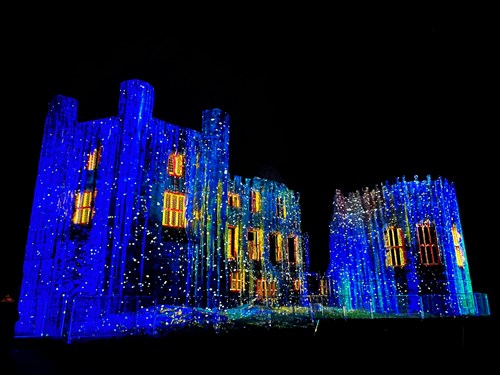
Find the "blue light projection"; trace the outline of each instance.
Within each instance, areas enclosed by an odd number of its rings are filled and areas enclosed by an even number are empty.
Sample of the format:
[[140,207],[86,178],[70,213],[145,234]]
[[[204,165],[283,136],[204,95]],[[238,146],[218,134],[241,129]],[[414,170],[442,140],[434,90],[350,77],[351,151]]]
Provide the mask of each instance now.
[[177,126],[153,117],[154,89],[138,79],[121,83],[118,116],[83,122],[78,122],[78,102],[72,98],[57,95],[50,103],[45,125],[27,243],[19,305],[21,318],[16,326],[17,335],[65,337],[94,328],[93,334],[114,335],[135,326],[153,327],[152,319],[176,316],[180,306],[199,308],[205,311],[200,316],[212,316],[214,310],[225,310],[256,302],[279,306],[307,304],[299,195],[280,183],[260,178],[229,177],[229,115],[218,109],[202,111],[202,132]]
[[201,131],[181,127],[153,117],[154,90],[148,83],[138,80],[121,82],[117,116],[82,122],[78,122],[78,103],[74,98],[58,95],[50,102],[45,124],[25,254],[19,306],[20,318],[16,325],[16,336],[45,336],[65,338],[115,336],[135,334],[159,334],[189,323],[218,327],[248,317],[265,320],[274,315],[280,319],[290,312],[300,324],[312,324],[317,311],[339,317],[338,311],[362,310],[387,314],[434,314],[438,316],[476,315],[482,302],[487,307],[487,299],[477,300],[472,290],[454,186],[443,179],[408,182],[404,180],[344,196],[337,190],[330,230],[330,262],[326,276],[309,271],[309,236],[301,230],[300,194],[289,189],[282,183],[258,177],[246,178],[229,175],[229,115],[218,108],[202,111]]
[[330,224],[330,261],[327,274],[331,289],[330,304],[350,309],[363,309],[377,312],[401,314],[428,314],[439,316],[478,315],[478,308],[472,288],[457,200],[454,184],[440,178],[433,180],[429,176],[421,182],[416,175],[414,181],[398,180],[393,184],[385,183],[371,190],[367,189],[343,195],[338,189],[334,198],[332,220]]

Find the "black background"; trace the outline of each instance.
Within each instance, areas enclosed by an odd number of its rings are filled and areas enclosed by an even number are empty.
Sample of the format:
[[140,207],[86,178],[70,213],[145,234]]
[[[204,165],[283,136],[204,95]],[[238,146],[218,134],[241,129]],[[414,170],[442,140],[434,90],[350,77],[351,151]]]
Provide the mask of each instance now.
[[79,121],[86,121],[116,115],[120,82],[138,78],[151,84],[155,91],[154,117],[201,131],[201,111],[217,107],[230,113],[230,174],[246,177],[265,176],[281,180],[301,195],[303,231],[309,233],[312,268],[325,271],[328,261],[328,230],[335,188],[346,193],[403,177],[444,177],[456,185],[464,237],[474,291],[489,294],[493,312],[499,281],[495,279],[497,251],[496,241],[498,204],[496,175],[497,135],[497,41],[489,9],[423,7],[411,9],[340,9],[304,7],[270,9],[242,4],[240,9],[173,10],[129,9],[106,15],[95,9],[57,10],[43,8],[29,17],[18,12],[14,26],[5,29],[4,60],[3,138],[4,238],[8,239],[1,261],[2,283],[14,285],[20,283],[26,236],[37,170],[44,121],[49,100],[57,93],[73,97],[79,101]]

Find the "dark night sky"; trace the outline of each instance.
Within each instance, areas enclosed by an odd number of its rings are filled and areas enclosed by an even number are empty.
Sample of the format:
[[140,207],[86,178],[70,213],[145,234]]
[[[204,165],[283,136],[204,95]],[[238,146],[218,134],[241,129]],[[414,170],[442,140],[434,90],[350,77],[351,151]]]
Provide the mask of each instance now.
[[498,91],[492,31],[482,14],[464,9],[454,13],[435,10],[418,14],[405,13],[397,17],[351,13],[329,17],[321,11],[304,13],[307,23],[301,20],[302,9],[280,23],[270,19],[220,17],[218,28],[209,17],[196,23],[198,32],[168,15],[162,22],[128,21],[120,28],[105,32],[103,19],[88,23],[54,17],[38,22],[32,32],[7,39],[4,47],[5,87],[4,113],[8,113],[3,161],[8,167],[4,180],[4,199],[15,221],[3,227],[13,246],[4,247],[3,278],[20,275],[44,121],[49,100],[57,93],[78,99],[80,121],[116,115],[120,82],[134,78],[149,82],[155,89],[154,117],[201,131],[201,110],[217,107],[230,113],[230,174],[250,177],[270,173],[301,194],[303,230],[310,234],[311,259],[316,268],[325,269],[328,258],[328,229],[335,189],[350,192],[404,176],[408,179],[440,176],[454,182],[457,190],[466,247],[474,290],[494,296],[492,253],[495,229],[486,219],[498,206],[491,178],[496,138],[492,125],[498,123],[492,93]]

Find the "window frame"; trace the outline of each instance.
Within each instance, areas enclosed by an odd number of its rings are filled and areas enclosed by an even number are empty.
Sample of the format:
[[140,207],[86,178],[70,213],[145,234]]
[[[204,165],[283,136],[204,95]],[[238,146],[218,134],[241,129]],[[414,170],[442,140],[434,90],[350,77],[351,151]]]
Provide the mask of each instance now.
[[441,257],[435,225],[428,220],[417,224],[417,245],[419,250],[419,254],[420,264],[426,266],[434,266],[441,265]]
[[388,225],[384,231],[384,235],[386,254],[386,267],[403,268],[407,263],[406,247],[405,242],[404,234],[402,228],[394,225]]
[[183,193],[168,191],[164,191],[163,197],[162,220],[162,226],[170,228],[186,228],[186,195]]
[[82,192],[76,192],[74,199],[74,207],[72,219],[72,224],[79,225],[89,225],[94,214],[94,201],[98,190],[86,189]]
[[184,173],[184,156],[178,152],[174,152],[169,155],[167,162],[167,172],[169,176],[176,177],[182,177]]
[[[260,261],[262,257],[262,253],[261,232],[259,229],[249,228],[247,230],[247,248],[248,256],[249,260]],[[253,241],[249,239],[251,233],[253,237]]]

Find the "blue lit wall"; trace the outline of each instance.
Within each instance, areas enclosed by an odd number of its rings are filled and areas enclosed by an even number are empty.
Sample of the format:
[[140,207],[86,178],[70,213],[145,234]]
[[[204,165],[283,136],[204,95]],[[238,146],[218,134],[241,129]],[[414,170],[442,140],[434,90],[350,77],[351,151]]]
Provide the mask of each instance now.
[[[21,318],[16,327],[19,335],[65,336],[77,321],[87,322],[138,308],[144,308],[144,304],[182,305],[221,309],[251,302],[258,293],[258,279],[274,280],[279,290],[271,302],[279,304],[306,304],[299,195],[282,184],[259,178],[243,179],[238,176],[231,178],[228,170],[229,114],[217,109],[203,111],[201,132],[177,126],[153,117],[154,89],[147,83],[136,79],[121,83],[117,116],[84,122],[78,122],[78,102],[73,98],[57,96],[51,101],[45,124],[25,256],[19,308]],[[162,227],[163,195],[166,190],[186,194],[185,225],[181,228]],[[269,233],[280,233],[285,239],[294,238],[297,249],[291,260],[284,241],[283,258],[280,262],[270,262]],[[93,191],[91,220],[87,225],[74,225],[75,196],[86,191]],[[262,257],[257,260],[248,259],[246,234],[248,228],[261,230]],[[184,173],[174,177],[167,173],[168,157],[174,151],[184,156]],[[230,259],[227,252],[228,226],[237,227],[238,259]],[[231,289],[230,273],[240,269],[245,279],[237,292]],[[250,212],[251,191],[259,191],[261,209],[257,212]],[[239,207],[228,207],[228,193],[239,194]],[[276,218],[277,200],[283,203],[286,214]],[[137,296],[144,297],[138,306],[128,306],[128,301]],[[96,168],[88,168],[89,155],[95,155]],[[105,307],[96,305],[99,298],[106,301]]]
[[[330,261],[327,273],[331,287],[331,304],[352,309],[363,309],[377,312],[410,314],[422,312],[442,316],[475,315],[477,310],[474,300],[454,184],[440,178],[432,180],[429,176],[424,180],[407,181],[403,178],[392,184],[386,183],[376,187],[343,195],[340,191],[336,192],[333,204],[334,210],[330,227]],[[435,265],[421,264],[417,233],[417,225],[425,222],[431,223],[435,227],[440,263]],[[384,233],[388,226],[400,228],[404,236],[405,264],[399,268],[387,264],[387,240]]]
[[[308,303],[308,297],[307,282],[305,278],[306,261],[304,251],[306,244],[303,240],[300,228],[301,219],[300,200],[300,194],[288,189],[285,184],[256,177],[249,179],[243,179],[237,176],[230,183],[230,190],[237,193],[243,198],[240,209],[229,208],[227,222],[231,225],[236,226],[241,234],[239,247],[245,250],[248,230],[255,230],[262,234],[263,255],[260,260],[253,260],[248,257],[248,251],[242,251],[240,259],[230,260],[229,265],[229,270],[246,269],[246,288],[239,294],[233,295],[237,305],[251,301],[256,293],[258,288],[256,281],[260,279],[272,280],[276,281],[278,292],[273,302],[278,305],[303,305]],[[275,255],[271,254],[271,247],[269,233],[281,233],[283,255],[281,261],[275,261]],[[253,212],[249,209],[250,203],[251,191],[259,191],[261,198],[261,211]],[[277,197],[282,199],[286,209],[281,215],[277,214]],[[288,240],[294,242],[296,253],[291,255],[292,247],[287,244]],[[294,290],[294,284],[298,279],[300,283],[300,288]]]

